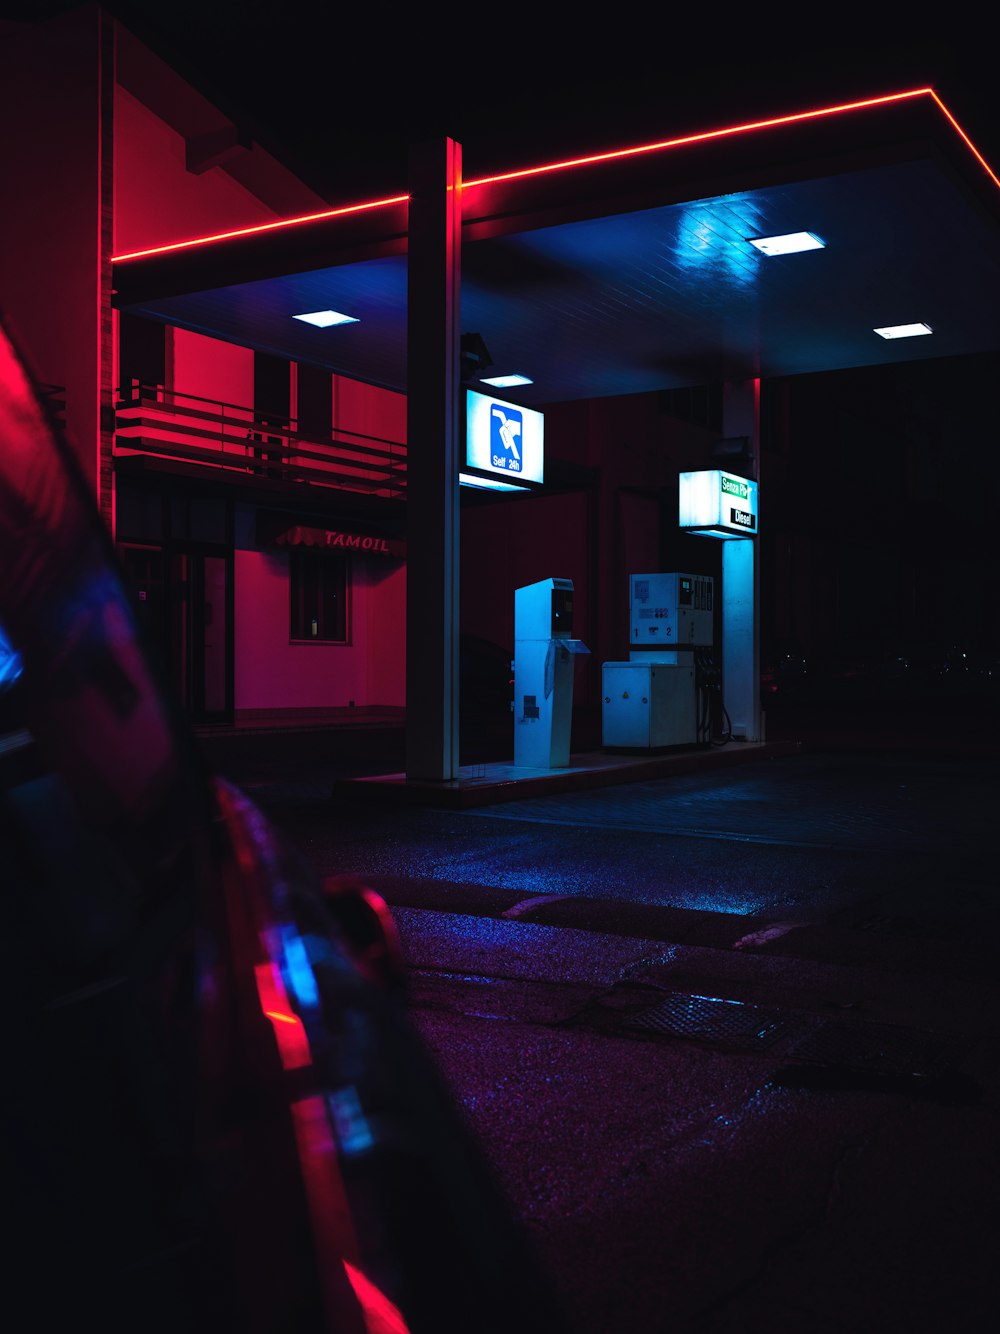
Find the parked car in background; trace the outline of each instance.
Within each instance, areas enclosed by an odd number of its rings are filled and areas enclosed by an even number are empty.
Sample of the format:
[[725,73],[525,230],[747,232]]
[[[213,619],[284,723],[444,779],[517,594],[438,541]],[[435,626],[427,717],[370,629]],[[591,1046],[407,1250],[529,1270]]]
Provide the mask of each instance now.
[[785,650],[774,654],[767,659],[761,670],[760,683],[761,706],[766,710],[770,704],[781,703],[787,699],[801,696],[810,683],[808,665],[803,655],[797,651]]

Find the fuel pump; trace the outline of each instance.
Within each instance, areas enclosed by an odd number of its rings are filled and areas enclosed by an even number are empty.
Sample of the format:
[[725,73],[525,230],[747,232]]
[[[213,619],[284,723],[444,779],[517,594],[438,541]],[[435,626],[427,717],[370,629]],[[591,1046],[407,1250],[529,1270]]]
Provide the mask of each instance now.
[[568,579],[549,578],[515,590],[514,726],[514,766],[545,768],[567,767],[569,763],[575,658],[590,651],[580,640],[572,637],[574,583]]
[[647,749],[704,742],[710,739],[710,684],[706,669],[714,634],[714,580],[708,576],[680,573],[631,574],[629,581],[630,650],[628,662],[603,663],[602,686],[602,744],[608,747]]

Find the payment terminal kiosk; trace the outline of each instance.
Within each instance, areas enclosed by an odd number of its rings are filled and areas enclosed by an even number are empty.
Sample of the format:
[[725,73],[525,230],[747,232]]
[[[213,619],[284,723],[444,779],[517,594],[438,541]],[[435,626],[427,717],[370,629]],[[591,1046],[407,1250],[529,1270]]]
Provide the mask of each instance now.
[[573,581],[551,577],[515,590],[514,725],[514,764],[518,767],[552,768],[569,766],[575,660],[576,656],[590,651],[579,639],[573,638]]

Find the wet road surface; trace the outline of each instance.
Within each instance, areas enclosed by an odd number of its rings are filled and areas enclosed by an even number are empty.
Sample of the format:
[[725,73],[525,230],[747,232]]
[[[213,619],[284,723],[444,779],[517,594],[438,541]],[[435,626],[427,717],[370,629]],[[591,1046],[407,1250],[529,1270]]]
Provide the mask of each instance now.
[[411,1012],[551,1276],[574,1329],[586,1334],[980,1330],[993,1317],[993,1274],[1000,1223],[998,987],[994,960],[1000,890],[992,844],[1000,806],[996,761],[807,751],[719,772],[453,812],[332,801],[323,771],[250,774],[246,788],[321,873],[360,873],[389,900],[407,952]]

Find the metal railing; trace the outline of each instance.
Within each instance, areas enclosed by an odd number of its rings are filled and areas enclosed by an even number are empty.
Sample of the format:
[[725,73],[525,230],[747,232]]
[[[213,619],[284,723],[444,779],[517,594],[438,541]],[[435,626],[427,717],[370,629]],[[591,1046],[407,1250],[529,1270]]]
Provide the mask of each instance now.
[[398,499],[406,494],[407,449],[404,443],[334,427],[328,437],[300,430],[295,419],[248,407],[200,397],[133,380],[115,394],[115,457],[143,455],[194,463],[275,481],[300,482]]

